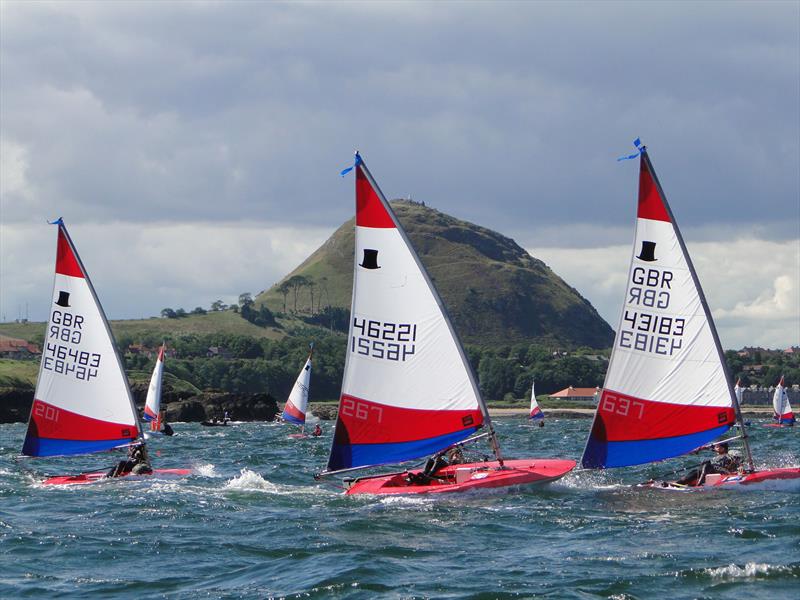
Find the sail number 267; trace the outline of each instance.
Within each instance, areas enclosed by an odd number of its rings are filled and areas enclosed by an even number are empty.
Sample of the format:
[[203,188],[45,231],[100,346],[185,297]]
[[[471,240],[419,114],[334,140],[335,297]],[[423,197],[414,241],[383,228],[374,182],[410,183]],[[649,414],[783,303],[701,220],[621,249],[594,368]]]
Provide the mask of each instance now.
[[601,411],[626,417],[630,415],[638,419],[642,419],[645,405],[641,401],[630,398],[605,392],[603,395],[600,407]]
[[342,415],[362,420],[370,420],[375,423],[380,423],[382,420],[382,415],[383,411],[382,407],[377,406],[353,398],[343,397],[340,408]]

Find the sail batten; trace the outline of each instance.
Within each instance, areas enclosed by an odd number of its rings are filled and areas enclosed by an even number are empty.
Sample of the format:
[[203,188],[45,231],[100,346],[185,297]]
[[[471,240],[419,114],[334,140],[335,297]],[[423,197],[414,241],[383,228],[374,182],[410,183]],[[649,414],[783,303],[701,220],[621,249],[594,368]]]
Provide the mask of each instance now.
[[639,193],[634,243],[625,297],[612,353],[594,421],[582,460],[584,468],[603,468],[640,464],[680,455],[714,439],[731,427],[737,419],[736,404],[717,333],[697,276],[675,220],[646,151],[641,151]]
[[63,223],[59,219],[55,273],[51,305],[35,393],[22,453],[31,456],[67,455],[101,451],[131,444],[141,439],[141,427],[118,352],[106,318],[87,273]]
[[427,456],[468,438],[488,421],[488,415],[463,351],[442,302],[394,213],[358,154],[355,166],[356,211],[354,276],[347,353],[335,433],[326,472],[403,462]]

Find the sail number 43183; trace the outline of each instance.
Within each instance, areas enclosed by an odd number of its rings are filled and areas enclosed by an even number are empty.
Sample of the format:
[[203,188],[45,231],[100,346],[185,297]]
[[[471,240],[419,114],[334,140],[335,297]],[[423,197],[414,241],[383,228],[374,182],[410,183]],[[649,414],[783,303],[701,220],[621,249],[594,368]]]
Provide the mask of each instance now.
[[600,409],[604,412],[619,415],[624,417],[631,416],[642,420],[645,404],[642,402],[634,399],[605,392],[600,403]]

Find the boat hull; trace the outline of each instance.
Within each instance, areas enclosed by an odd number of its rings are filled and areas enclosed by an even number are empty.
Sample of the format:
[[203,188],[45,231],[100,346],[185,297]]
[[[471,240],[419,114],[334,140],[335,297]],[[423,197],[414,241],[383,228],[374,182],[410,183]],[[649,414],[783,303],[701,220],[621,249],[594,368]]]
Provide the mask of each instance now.
[[[67,475],[51,477],[42,482],[45,485],[82,485],[95,483],[110,479],[106,476],[106,472],[91,472],[75,475]],[[142,477],[155,476],[186,476],[192,473],[192,469],[154,469],[152,473],[138,475],[126,474],[119,477],[132,477],[137,479]]]
[[381,476],[360,478],[352,481],[346,491],[347,495],[367,494],[382,495],[391,495],[430,494],[464,492],[477,489],[498,488],[511,486],[549,483],[562,477],[576,466],[576,462],[571,460],[551,459],[504,460],[504,467],[500,468],[498,461],[451,465],[440,470],[436,474],[439,479],[420,484],[409,482],[409,474],[415,475],[422,471],[418,470]]
[[737,474],[727,475],[712,474],[707,476],[705,484],[697,486],[690,486],[678,484],[674,482],[666,482],[650,481],[639,486],[662,490],[687,492],[692,491],[705,491],[717,489],[761,489],[783,491],[800,491],[800,468],[783,468],[757,471],[741,475]]

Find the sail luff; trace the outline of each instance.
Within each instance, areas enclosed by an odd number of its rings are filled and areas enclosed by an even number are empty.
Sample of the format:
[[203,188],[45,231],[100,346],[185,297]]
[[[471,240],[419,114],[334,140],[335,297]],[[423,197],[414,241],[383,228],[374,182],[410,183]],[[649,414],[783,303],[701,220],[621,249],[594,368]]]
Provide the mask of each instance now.
[[669,217],[696,289],[707,320],[727,385],[732,406],[733,406],[738,424],[742,433],[742,442],[746,453],[749,469],[754,471],[754,464],[746,430],[738,400],[734,390],[732,380],[712,314],[689,253],[677,222],[655,171],[650,160],[646,147],[643,147],[641,153],[642,161],[646,163],[650,175],[657,188],[658,192]]
[[684,454],[710,441],[731,427],[737,420],[735,397],[711,314],[686,247],[645,148],[641,148],[638,205],[632,257],[614,344],[601,395],[582,459],[583,467],[604,468],[646,463]]
[[111,341],[111,345],[117,366],[122,376],[132,415],[138,432],[137,436],[141,444],[145,444],[145,439],[141,421],[131,392],[127,377],[116,340],[110,327],[107,317],[86,269],[62,220],[58,225],[63,232],[75,259],[80,267],[89,290],[96,305],[106,332]]
[[474,393],[477,398],[480,409],[483,415],[484,422],[490,434],[489,436],[493,451],[498,461],[502,464],[503,460],[501,452],[486,403],[482,396],[471,366],[466,355],[460,338],[452,323],[449,313],[420,258],[390,204],[377,184],[362,158],[360,164],[370,184],[376,192],[379,199],[394,223],[397,230],[403,240],[422,275],[439,308],[451,335],[455,341],[456,347]]
[[[51,305],[46,332],[45,345],[22,453],[31,456],[53,456],[91,453],[129,445],[143,440],[143,431],[117,347],[104,312],[87,272],[63,222],[61,218],[52,224],[58,225],[54,281],[51,296]],[[121,398],[124,393],[127,397],[127,402]],[[110,352],[114,354],[113,362],[109,356]]]
[[394,212],[358,153],[354,165],[356,200],[354,275],[347,352],[335,433],[325,475],[417,459],[461,442],[485,422],[486,410],[462,347],[436,290]]

